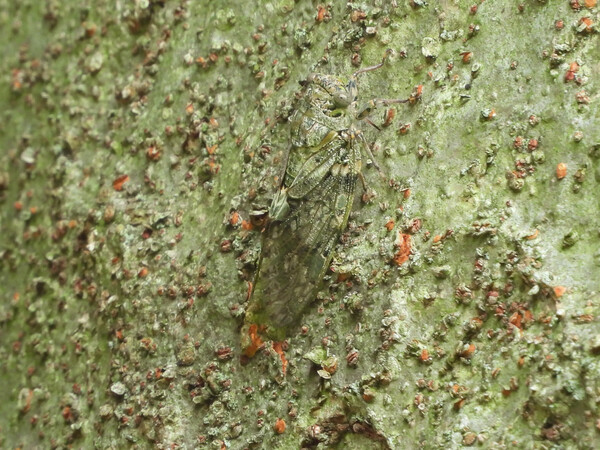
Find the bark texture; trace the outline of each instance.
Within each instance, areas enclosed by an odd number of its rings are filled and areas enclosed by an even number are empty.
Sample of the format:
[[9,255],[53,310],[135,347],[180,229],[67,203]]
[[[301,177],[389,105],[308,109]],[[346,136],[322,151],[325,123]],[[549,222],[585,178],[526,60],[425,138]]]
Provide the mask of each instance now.
[[[338,448],[597,448],[600,437],[600,125],[600,49],[597,0],[338,1],[32,0],[0,0],[0,343],[0,446],[7,448]],[[394,52],[382,69],[359,75],[359,98],[415,98],[412,103],[381,109],[370,116],[376,125],[363,130],[384,175],[363,163],[368,191],[358,193],[346,228],[318,295],[284,342],[264,342],[252,358],[242,356],[240,331],[258,258],[265,211],[273,196],[290,136],[288,119],[297,105],[301,82],[313,71],[347,78],[359,68],[378,63],[388,47]]]

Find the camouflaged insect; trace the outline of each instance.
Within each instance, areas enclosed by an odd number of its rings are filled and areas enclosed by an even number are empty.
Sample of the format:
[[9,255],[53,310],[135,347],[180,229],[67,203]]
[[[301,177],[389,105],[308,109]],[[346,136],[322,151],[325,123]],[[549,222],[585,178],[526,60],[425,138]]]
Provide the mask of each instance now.
[[248,341],[259,326],[262,333],[274,340],[281,340],[287,337],[289,328],[299,325],[304,309],[312,302],[331,261],[335,245],[346,225],[353,201],[357,180],[361,175],[361,145],[374,162],[368,146],[358,125],[363,120],[369,121],[368,116],[377,106],[408,102],[408,100],[373,99],[360,108],[357,104],[357,75],[381,67],[389,54],[388,50],[381,63],[355,72],[346,84],[332,75],[311,74],[306,81],[303,102],[291,118],[291,143],[280,190],[275,196],[269,210],[270,223],[264,234],[258,273],[246,315],[243,337]]

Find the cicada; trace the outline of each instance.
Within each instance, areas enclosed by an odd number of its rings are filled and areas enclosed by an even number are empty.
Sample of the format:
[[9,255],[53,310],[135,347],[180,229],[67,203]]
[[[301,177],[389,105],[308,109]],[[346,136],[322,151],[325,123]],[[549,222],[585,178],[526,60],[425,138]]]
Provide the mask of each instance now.
[[289,336],[290,329],[299,324],[305,309],[314,299],[332,258],[335,246],[346,225],[351,209],[358,180],[362,178],[362,148],[376,165],[360,126],[365,120],[373,125],[368,115],[379,106],[410,101],[395,99],[374,99],[362,105],[358,104],[357,77],[362,73],[381,68],[390,53],[388,49],[381,63],[356,71],[346,83],[331,75],[311,74],[304,84],[305,90],[302,103],[291,117],[291,141],[279,190],[274,197],[269,210],[269,223],[264,232],[258,270],[246,315],[243,336],[247,341],[255,339],[258,330],[276,342]]

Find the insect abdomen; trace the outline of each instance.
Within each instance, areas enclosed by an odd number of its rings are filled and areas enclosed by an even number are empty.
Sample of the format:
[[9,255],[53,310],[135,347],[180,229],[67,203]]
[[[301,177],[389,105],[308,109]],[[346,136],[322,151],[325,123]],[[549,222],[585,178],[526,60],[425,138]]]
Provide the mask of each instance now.
[[346,225],[354,195],[359,166],[360,153],[353,142],[336,133],[335,139],[330,139],[324,147],[304,161],[295,179],[286,187],[289,210],[287,216],[271,223],[264,235],[258,276],[255,284],[252,301],[248,309],[247,322],[260,324],[266,326],[268,336],[274,339],[284,339],[289,327],[298,324],[306,307],[314,300],[318,288],[331,260],[333,248]]

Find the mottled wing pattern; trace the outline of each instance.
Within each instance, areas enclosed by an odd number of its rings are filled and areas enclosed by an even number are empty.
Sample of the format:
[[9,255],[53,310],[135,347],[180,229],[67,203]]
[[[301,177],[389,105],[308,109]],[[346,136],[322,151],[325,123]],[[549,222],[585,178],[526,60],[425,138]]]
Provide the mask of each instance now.
[[[292,182],[287,183],[285,189],[289,206],[289,213],[279,221],[272,222],[264,234],[259,273],[254,288],[253,297],[245,322],[266,325],[268,335],[274,339],[283,339],[286,335],[286,329],[300,320],[302,312],[313,299],[331,260],[333,250],[341,233],[346,225],[351,208],[358,174],[360,170],[360,151],[354,140],[339,132],[333,132],[316,148],[296,148],[291,151],[298,151],[297,157],[304,160]],[[307,158],[302,152],[312,153]]]
[[370,157],[370,151],[356,124],[364,120],[374,125],[367,117],[376,106],[406,102],[410,100],[374,99],[361,108],[357,109],[358,92],[356,80],[358,75],[382,67],[392,50],[387,50],[381,63],[358,70],[346,83],[335,76],[315,73],[309,75],[303,84],[304,90],[302,99],[291,119],[291,135],[290,150],[286,155],[282,189],[275,195],[269,210],[270,223],[264,233],[260,261],[252,295],[247,310],[242,336],[247,355],[252,356],[262,343],[258,332],[267,334],[272,339],[281,340],[288,336],[288,327],[299,324],[304,310],[314,298],[320,283],[331,261],[333,249],[347,223],[361,166],[361,157],[357,139],[361,141]]

